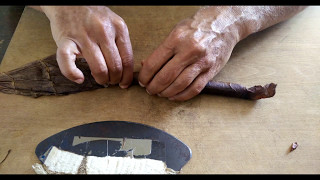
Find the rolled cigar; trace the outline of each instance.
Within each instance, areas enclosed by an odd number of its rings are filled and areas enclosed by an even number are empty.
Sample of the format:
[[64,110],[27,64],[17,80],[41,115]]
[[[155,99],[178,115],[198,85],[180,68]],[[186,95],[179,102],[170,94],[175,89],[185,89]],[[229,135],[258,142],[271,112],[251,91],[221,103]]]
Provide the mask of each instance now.
[[[56,53],[43,59],[34,61],[16,69],[6,72],[0,73],[0,92],[10,94],[24,95],[27,96],[38,97],[46,95],[64,95],[103,88],[106,86],[98,84],[94,79],[87,63],[84,58],[77,58],[76,65],[83,73],[85,77],[83,84],[78,84],[67,79],[61,72],[56,60]],[[206,94],[218,95],[234,97],[238,98],[255,100],[265,98],[273,97],[275,93],[276,84],[272,83],[262,86],[259,85],[247,88],[239,84],[234,83],[209,81],[201,93]],[[138,72],[135,71],[132,85],[139,85],[138,80]]]
[[222,82],[209,81],[204,88],[201,93],[218,95],[234,97],[246,99],[256,100],[260,99],[273,97],[275,94],[275,90],[277,85],[273,83],[266,84],[265,86],[258,85],[248,88],[245,87],[239,84],[234,83]]

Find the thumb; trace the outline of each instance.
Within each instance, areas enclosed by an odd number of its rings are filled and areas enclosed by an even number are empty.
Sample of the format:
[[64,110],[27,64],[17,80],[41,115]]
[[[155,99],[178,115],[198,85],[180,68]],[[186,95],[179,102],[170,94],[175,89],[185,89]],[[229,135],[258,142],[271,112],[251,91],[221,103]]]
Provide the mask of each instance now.
[[81,54],[80,53],[75,42],[69,39],[64,39],[59,42],[57,52],[57,61],[62,74],[67,78],[70,80],[75,82],[79,84],[83,83],[84,79],[84,76],[80,69],[78,69],[75,63],[77,55]]

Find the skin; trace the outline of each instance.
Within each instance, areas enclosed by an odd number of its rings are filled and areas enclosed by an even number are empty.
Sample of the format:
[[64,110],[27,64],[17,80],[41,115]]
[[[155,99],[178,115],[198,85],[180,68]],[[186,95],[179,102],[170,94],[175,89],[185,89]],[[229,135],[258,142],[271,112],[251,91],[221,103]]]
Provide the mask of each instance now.
[[148,58],[143,61],[139,76],[139,81],[141,86],[146,87],[146,91],[151,95],[157,94],[158,96],[180,101],[188,100],[199,94],[208,82],[222,69],[229,59],[233,49],[238,42],[253,33],[257,32],[289,18],[301,11],[304,7],[295,7],[291,6],[281,7],[237,6],[233,7],[229,6],[215,6],[211,7],[203,7],[192,17],[184,20],[177,24],[169,35],[164,41]]
[[84,57],[87,61],[93,76],[95,78],[96,82],[102,85],[109,84],[118,84],[122,88],[128,88],[132,81],[133,77],[133,54],[127,26],[123,19],[108,8],[109,7],[102,6],[40,6],[32,7],[43,12],[44,12],[50,21],[50,24],[53,37],[57,45],[57,61],[63,75],[74,82],[81,84],[84,80],[84,74],[76,67],[75,63],[76,57]]
[[[141,62],[142,66],[139,75],[139,82],[141,86],[146,88],[147,94],[168,98],[169,100],[184,101],[192,98],[200,93],[205,86],[224,66],[228,61],[234,48],[237,43],[251,34],[255,33],[287,19],[302,11],[306,7],[300,6],[269,6],[265,7],[257,6],[210,6],[200,8],[194,15],[179,22],[164,41],[149,57]],[[53,37],[57,44],[57,60],[62,73],[69,79],[79,83],[83,82],[83,76],[80,70],[75,67],[75,56],[82,55],[86,58],[95,79],[99,84],[109,83],[114,84],[120,83],[120,87],[127,88],[132,81],[133,65],[133,55],[128,30],[123,20],[108,8],[103,6],[97,7],[76,7],[72,6],[66,7],[36,7],[35,8],[44,12],[50,20]]]

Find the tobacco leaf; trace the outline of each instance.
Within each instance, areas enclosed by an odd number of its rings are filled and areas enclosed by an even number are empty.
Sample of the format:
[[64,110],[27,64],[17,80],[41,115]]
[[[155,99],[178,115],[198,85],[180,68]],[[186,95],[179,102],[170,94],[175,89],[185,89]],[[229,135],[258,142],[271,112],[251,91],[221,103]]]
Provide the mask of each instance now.
[[56,59],[56,55],[54,54],[43,59],[32,62],[25,65],[16,69],[0,74],[0,91],[4,93],[21,95],[37,97],[45,95],[64,95],[101,88],[105,87],[97,83],[92,76],[90,71],[88,65],[85,60],[81,58],[77,59],[76,64],[79,69],[84,73],[85,79],[82,84],[78,84],[69,80],[63,76],[58,66]]
[[[77,58],[76,63],[77,67],[83,72],[85,79],[82,84],[78,84],[69,80],[62,75],[56,60],[56,55],[54,54],[43,59],[34,61],[16,69],[6,72],[0,73],[0,91],[4,93],[22,95],[36,97],[47,95],[64,95],[103,88],[105,87],[98,84],[94,79],[87,63],[84,58]],[[262,86],[259,85],[247,88],[239,84],[233,83],[209,81],[201,93],[228,96],[246,99],[250,99],[255,100],[265,98],[273,97],[275,93],[276,84],[272,83]],[[131,85],[138,85],[138,72],[134,72],[134,79]]]

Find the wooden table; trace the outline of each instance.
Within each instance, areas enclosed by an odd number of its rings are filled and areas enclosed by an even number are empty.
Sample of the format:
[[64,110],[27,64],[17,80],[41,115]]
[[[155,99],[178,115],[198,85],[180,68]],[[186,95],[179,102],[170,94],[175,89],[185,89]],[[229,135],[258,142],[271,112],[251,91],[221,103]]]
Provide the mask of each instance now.
[[9,44],[16,27],[18,23],[22,13],[24,9],[24,6],[0,6],[0,52],[0,65],[7,48]]
[[[113,120],[129,121],[147,124],[163,130],[176,137],[188,145],[192,151],[192,158],[182,169],[181,173],[223,174],[232,173],[242,174],[257,173],[320,173],[320,20],[320,7],[312,6],[291,19],[248,37],[236,46],[230,60],[225,67],[214,79],[224,81],[235,82],[248,86],[273,82],[278,84],[276,95],[272,98],[256,101],[251,101],[218,96],[200,95],[186,102],[174,102],[155,96],[149,96],[143,87],[134,86],[126,90],[114,87],[58,97],[54,96],[35,98],[16,95],[0,94],[0,161],[4,158],[8,150],[12,150],[9,156],[0,166],[0,173],[34,173],[31,165],[39,161],[34,152],[35,148],[40,141],[63,130],[79,125],[91,122]],[[158,6],[154,7],[144,6],[110,7],[125,20],[129,28],[135,59],[135,70],[139,70],[141,60],[147,57],[163,40],[177,22],[193,14],[199,8],[192,6]],[[52,38],[48,20],[45,15],[30,8],[25,8],[20,21],[0,67],[0,72],[11,70],[32,61],[55,53],[56,46]],[[299,146],[295,151],[289,152],[292,142],[298,142]]]

